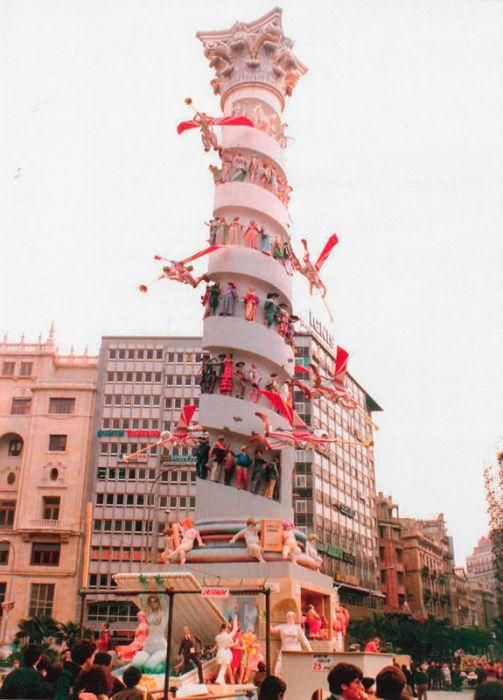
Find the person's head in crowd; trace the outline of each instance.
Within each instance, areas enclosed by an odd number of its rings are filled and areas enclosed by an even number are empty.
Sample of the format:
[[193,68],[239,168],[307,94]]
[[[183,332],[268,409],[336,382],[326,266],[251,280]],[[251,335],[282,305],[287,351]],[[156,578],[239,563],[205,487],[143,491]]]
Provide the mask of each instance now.
[[71,658],[72,662],[84,668],[92,665],[94,656],[96,651],[96,644],[87,640],[83,640],[74,644],[71,650]]
[[91,667],[82,671],[77,678],[74,687],[77,696],[79,691],[83,691],[88,693],[92,693],[97,696],[103,695],[108,696],[109,684],[106,672],[101,666],[93,665]]
[[503,681],[497,680],[490,680],[480,684],[477,688],[474,695],[474,700],[494,700],[498,699],[501,700],[503,697]]
[[265,678],[260,687],[258,696],[258,700],[283,700],[286,690],[286,683],[280,678],[274,675],[270,675]]
[[123,678],[123,682],[127,688],[132,688],[136,686],[139,682],[142,676],[142,672],[138,667],[134,666],[130,666],[124,671]]
[[395,666],[386,666],[376,675],[376,696],[385,700],[399,700],[406,683],[406,679],[402,671]]
[[37,664],[41,657],[41,650],[37,645],[29,644],[25,649],[23,653],[23,663],[25,667],[33,667]]
[[63,666],[61,663],[53,663],[47,671],[46,675],[44,680],[48,683],[55,684],[62,670]]
[[362,684],[364,688],[365,694],[375,696],[375,679],[371,677],[363,677],[362,680]]
[[36,665],[37,670],[45,677],[47,673],[52,666],[52,662],[48,656],[44,654],[42,654],[39,659]]
[[112,664],[112,655],[107,652],[97,652],[94,657],[94,664],[105,667],[110,668]]
[[341,696],[347,700],[359,700],[364,688],[362,682],[363,675],[361,670],[355,665],[347,663],[339,663],[330,670],[327,679],[329,687],[331,693]]

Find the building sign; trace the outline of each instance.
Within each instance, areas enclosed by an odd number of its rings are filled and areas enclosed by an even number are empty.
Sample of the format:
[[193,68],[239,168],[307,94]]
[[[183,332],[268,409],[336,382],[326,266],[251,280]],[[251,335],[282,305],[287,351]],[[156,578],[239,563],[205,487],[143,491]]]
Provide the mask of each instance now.
[[350,518],[355,518],[356,513],[353,509],[341,503],[336,506],[337,507],[340,513]]
[[343,550],[340,548],[329,544],[327,547],[327,555],[340,560],[343,560]]
[[334,665],[334,661],[332,656],[323,654],[314,654],[312,657],[312,670],[326,672],[331,670]]
[[261,546],[264,551],[277,552],[282,552],[283,544],[283,535],[282,520],[261,520]]
[[125,432],[124,430],[98,430],[97,432],[97,436],[100,437],[120,437],[124,436]]
[[151,437],[160,437],[162,433],[158,430],[127,430],[127,436],[130,437],[144,438]]
[[343,556],[342,558],[344,562],[351,564],[355,564],[355,556],[352,554],[347,552],[343,552]]
[[359,578],[356,577],[351,575],[344,574],[340,572],[336,572],[335,577],[336,580],[345,583],[356,586],[359,586],[360,582]]
[[161,457],[160,462],[163,464],[192,463],[196,461],[196,457],[193,455],[167,455]]
[[230,593],[229,588],[219,587],[203,587],[201,590],[202,597],[216,598],[223,599],[227,599]]
[[120,459],[118,463],[122,464],[148,463],[148,455],[144,454],[140,454],[133,457],[128,457]]
[[309,325],[316,333],[319,337],[327,343],[330,347],[334,347],[334,338],[318,319],[309,311]]

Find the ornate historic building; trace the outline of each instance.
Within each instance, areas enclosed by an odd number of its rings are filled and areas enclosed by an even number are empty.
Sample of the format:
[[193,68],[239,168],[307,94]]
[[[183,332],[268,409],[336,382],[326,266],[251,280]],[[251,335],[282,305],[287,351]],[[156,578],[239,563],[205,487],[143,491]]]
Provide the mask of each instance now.
[[91,427],[94,411],[98,362],[96,357],[59,354],[52,329],[46,341],[9,343],[5,339],[0,345],[0,599],[14,606],[3,615],[2,639],[15,633],[18,619],[36,615],[49,614],[61,622],[78,619],[78,591],[81,585],[83,555],[84,511],[82,496],[84,491],[90,455]]
[[419,617],[426,617],[430,615],[438,619],[451,620],[451,584],[453,561],[452,541],[448,536],[443,514],[439,514],[434,520],[421,520],[410,518],[400,518],[402,529],[403,559],[405,570],[405,585],[408,603],[412,614]]
[[407,601],[405,582],[405,574],[402,535],[402,525],[399,518],[399,507],[392,499],[381,492],[377,495],[377,511],[378,533],[380,578],[381,590],[384,596],[384,612],[405,612],[409,609]]
[[503,452],[499,452],[495,463],[484,470],[484,479],[489,519],[489,536],[494,560],[496,585],[495,591],[498,614],[503,616]]

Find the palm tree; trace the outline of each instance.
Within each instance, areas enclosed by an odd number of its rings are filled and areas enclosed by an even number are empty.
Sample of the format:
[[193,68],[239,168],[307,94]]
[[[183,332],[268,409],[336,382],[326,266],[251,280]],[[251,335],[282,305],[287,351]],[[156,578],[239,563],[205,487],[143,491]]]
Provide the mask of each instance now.
[[57,623],[57,632],[55,636],[56,641],[59,645],[65,643],[68,648],[71,648],[81,637],[79,624],[69,620],[67,623]]
[[16,634],[16,639],[21,640],[27,640],[33,644],[43,644],[48,642],[52,638],[56,637],[58,630],[58,623],[50,616],[46,615],[42,615],[20,620],[18,624],[19,630]]

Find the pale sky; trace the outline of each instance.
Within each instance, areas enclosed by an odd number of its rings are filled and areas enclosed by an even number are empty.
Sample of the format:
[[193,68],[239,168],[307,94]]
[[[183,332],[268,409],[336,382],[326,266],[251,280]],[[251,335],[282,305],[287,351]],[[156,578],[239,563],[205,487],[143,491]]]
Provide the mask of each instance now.
[[[284,29],[309,72],[299,83],[284,115],[294,140],[287,149],[287,171],[294,190],[291,208],[295,240],[307,234],[314,252],[320,249],[327,235],[336,230],[341,240],[324,272],[336,321],[330,328],[338,343],[350,351],[350,371],[382,406],[376,442],[378,486],[398,501],[403,515],[426,517],[445,512],[459,564],[487,528],[481,467],[493,458],[501,430],[503,263],[503,2],[381,2],[284,0]],[[155,253],[181,259],[203,246],[214,193],[207,166],[215,160],[203,153],[196,133],[176,136],[175,124],[189,114],[182,100],[189,95],[202,110],[218,115],[219,105],[208,84],[212,76],[194,32],[228,27],[236,20],[251,21],[275,6],[261,0],[2,0],[0,7],[1,136],[0,145],[2,272],[0,330],[16,341],[22,331],[32,340],[54,320],[60,348],[97,351],[101,334],[201,334],[199,293],[174,284],[160,285],[144,298],[136,292],[137,284],[156,276]],[[296,307],[305,310],[310,302],[304,280],[296,282]],[[318,299],[312,309],[330,326]]]

